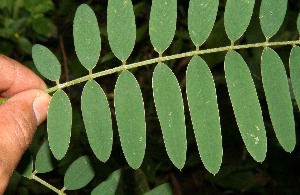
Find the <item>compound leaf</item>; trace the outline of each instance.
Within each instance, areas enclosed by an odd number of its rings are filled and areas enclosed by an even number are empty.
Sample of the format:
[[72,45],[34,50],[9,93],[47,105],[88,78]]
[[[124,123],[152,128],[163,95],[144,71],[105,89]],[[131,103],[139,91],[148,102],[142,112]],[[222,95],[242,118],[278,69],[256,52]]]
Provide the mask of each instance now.
[[115,195],[116,190],[118,186],[121,174],[121,170],[119,169],[115,171],[108,177],[108,179],[100,184],[95,188],[93,190],[91,194],[94,195],[104,194],[107,195]]
[[186,83],[187,97],[192,121],[199,152],[204,165],[210,173],[216,174],[220,167],[222,160],[222,142],[221,131],[218,108],[217,103],[216,92],[214,83],[212,75],[205,61],[198,56],[194,56],[191,60],[188,66],[186,76]]
[[239,39],[243,34],[246,30],[250,22],[253,11],[255,0],[238,0],[240,1],[232,0],[227,0],[225,9],[224,18],[224,23],[226,32],[230,40],[233,42]]
[[60,90],[56,92],[55,92],[52,97],[50,103],[48,111],[48,122],[47,126],[48,132],[48,137],[50,148],[55,158],[59,160],[63,158],[67,151],[69,146],[70,138],[71,134],[72,116],[72,109],[70,101],[67,95],[64,91]]
[[156,187],[150,191],[144,194],[145,195],[172,195],[173,193],[173,191],[171,185],[168,183],[164,183],[166,184],[161,184],[160,186]]
[[37,44],[32,47],[32,57],[36,67],[41,74],[48,79],[52,81],[56,81],[59,80],[61,72],[61,66],[58,60],[54,54],[46,47],[38,44]]
[[290,56],[290,77],[294,94],[298,105],[298,108],[300,108],[300,71],[300,47],[298,46],[296,46],[292,48]]
[[185,127],[185,118],[184,114],[183,103],[180,87],[176,78],[174,74],[168,66],[160,62],[156,67],[154,71],[152,80],[154,100],[163,135],[164,140],[167,152],[171,160],[177,168],[182,169],[185,163],[187,146]]
[[217,14],[219,1],[217,0],[190,0],[188,14],[188,27],[190,36],[193,42],[196,46],[199,46],[203,44],[203,43],[208,37],[212,30],[216,17]]
[[256,161],[261,162],[265,159],[267,149],[266,134],[262,116],[262,112],[259,103],[254,83],[252,79],[251,74],[248,67],[246,63],[243,59],[237,52],[233,51],[229,51],[225,58],[225,72],[228,89],[234,112],[237,123],[244,142],[249,153]]
[[177,0],[152,0],[152,4],[151,8],[150,17],[149,29],[150,37],[151,42],[156,52],[162,53],[166,50],[171,43],[175,34],[176,25],[177,13]]
[[142,95],[139,85],[133,74],[125,69],[120,75],[117,81],[114,92],[115,100],[114,102],[117,124],[122,147],[125,157],[128,163],[131,167],[135,169],[139,168],[143,160],[145,152],[146,142],[146,131],[145,114]]
[[85,155],[80,157],[71,164],[67,170],[64,177],[64,187],[68,190],[74,190],[82,188],[88,184],[93,178],[95,175],[93,168],[89,159],[88,156]]
[[92,9],[86,4],[81,4],[77,9],[74,20],[73,30],[75,50],[79,60],[86,69],[91,70],[95,67],[99,59],[101,47],[101,42],[100,33],[96,16]]
[[35,169],[37,172],[38,173],[44,173],[52,171],[55,167],[53,164],[53,160],[51,152],[49,146],[49,142],[47,141],[45,141],[42,145],[38,151],[37,156],[36,154]]
[[133,10],[133,6],[131,0],[108,0],[107,21],[107,30],[109,42],[111,48],[116,57],[122,61],[126,61],[133,49],[135,43],[136,35],[136,29],[135,18]]
[[110,109],[107,101],[106,96],[102,88],[98,85],[96,81],[92,80],[87,82],[83,90],[81,100],[81,107],[84,124],[86,129],[87,135],[91,148],[98,159],[103,162],[107,161],[110,155],[112,148],[113,135]]
[[290,152],[294,149],[296,141],[295,132],[295,125],[293,113],[293,109],[290,94],[286,72],[283,63],[278,55],[273,49],[269,48],[265,48],[262,54],[262,60],[261,64],[262,74],[262,80],[266,98],[271,119],[274,130],[277,138],[282,146],[286,151]]
[[276,34],[282,24],[284,20],[287,8],[287,0],[275,0],[277,1],[271,0],[262,0],[260,10],[260,14],[259,16],[262,30],[265,36],[265,37],[269,38]]

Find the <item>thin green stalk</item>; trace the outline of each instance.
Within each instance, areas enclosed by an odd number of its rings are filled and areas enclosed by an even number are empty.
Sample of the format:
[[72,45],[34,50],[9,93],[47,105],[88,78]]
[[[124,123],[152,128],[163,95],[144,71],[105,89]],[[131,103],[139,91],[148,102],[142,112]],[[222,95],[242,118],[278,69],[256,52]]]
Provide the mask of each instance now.
[[0,96],[0,105],[4,103],[9,99],[7,98],[1,98]]
[[60,190],[56,188],[50,184],[38,177],[34,171],[31,176],[31,180],[32,179],[36,181],[50,189],[60,195],[67,195],[62,191],[64,190]]
[[[300,44],[300,40],[295,40],[297,41],[274,42],[265,42],[252,44],[240,45],[232,46],[228,46],[216,48],[201,50],[197,50],[184,53],[167,56],[155,58],[135,63],[129,64],[125,66],[121,66],[114,68],[102,71],[92,74],[87,75],[77,79],[67,82],[63,83],[47,89],[45,92],[50,93],[57,91],[59,89],[61,89],[77,84],[96,78],[107,75],[122,71],[125,69],[131,69],[160,62],[172,60],[187,57],[192,57],[190,56],[205,54],[221,52],[232,50],[237,50],[241,49],[254,48],[263,47],[278,46],[293,45]],[[4,103],[8,99],[4,98],[0,98],[0,104]]]
[[[152,59],[139,62],[126,65],[125,68],[128,69],[126,70],[135,68],[160,62],[172,60],[186,57],[190,57],[196,55],[207,54],[211,53],[222,52],[231,50],[235,50],[251,48],[266,47],[274,46],[278,46],[293,45],[300,44],[300,40],[295,40],[297,41],[275,42],[267,42],[251,44],[233,46],[229,46],[209,49],[192,51],[184,53],[178,54],[162,57],[154,58]],[[111,74],[122,71],[124,70],[124,66],[120,66],[118,67],[106,70],[85,76],[53,87],[46,90],[47,93],[51,93],[56,91],[56,90],[65,88],[76,84],[90,80],[91,78],[95,78]]]

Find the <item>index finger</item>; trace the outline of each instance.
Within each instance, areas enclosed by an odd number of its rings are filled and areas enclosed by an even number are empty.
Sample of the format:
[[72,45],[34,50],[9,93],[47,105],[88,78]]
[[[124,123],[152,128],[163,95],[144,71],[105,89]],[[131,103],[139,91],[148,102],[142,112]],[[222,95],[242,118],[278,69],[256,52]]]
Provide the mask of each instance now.
[[31,89],[39,89],[43,90],[47,89],[47,87],[43,80],[40,78],[34,73],[29,69],[18,62],[5,56],[0,54],[0,96],[5,97],[10,97],[20,92]]

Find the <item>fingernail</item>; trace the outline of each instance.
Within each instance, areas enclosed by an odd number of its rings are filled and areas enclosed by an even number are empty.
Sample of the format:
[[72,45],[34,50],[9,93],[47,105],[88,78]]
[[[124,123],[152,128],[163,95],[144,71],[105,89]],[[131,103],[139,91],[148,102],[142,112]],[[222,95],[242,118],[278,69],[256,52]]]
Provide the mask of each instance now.
[[50,96],[46,93],[42,92],[34,99],[33,104],[33,109],[37,123],[37,125],[39,125],[45,120],[47,116],[47,112],[50,100]]

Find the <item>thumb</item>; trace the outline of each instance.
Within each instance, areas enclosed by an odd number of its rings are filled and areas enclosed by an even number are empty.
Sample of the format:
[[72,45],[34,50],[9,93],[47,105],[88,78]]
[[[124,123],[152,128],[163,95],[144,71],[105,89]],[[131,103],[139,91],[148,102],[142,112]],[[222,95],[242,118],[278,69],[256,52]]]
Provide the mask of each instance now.
[[0,106],[0,182],[0,193],[5,189],[8,183],[10,177],[13,171],[16,167],[21,157],[25,151],[28,147],[32,139],[34,133],[38,125],[39,125],[46,119],[47,111],[50,99],[49,95],[41,90],[34,89],[21,92],[17,94],[12,97],[5,103]]

